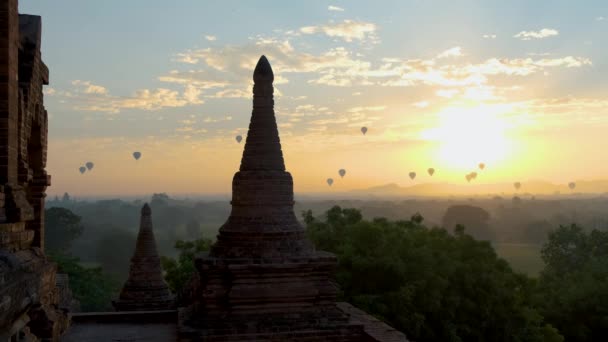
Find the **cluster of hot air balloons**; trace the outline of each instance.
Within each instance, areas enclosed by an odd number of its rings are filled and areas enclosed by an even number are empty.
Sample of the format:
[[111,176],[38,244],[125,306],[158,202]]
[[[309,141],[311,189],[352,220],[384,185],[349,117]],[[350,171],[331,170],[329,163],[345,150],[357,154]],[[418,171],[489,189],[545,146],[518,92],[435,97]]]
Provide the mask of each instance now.
[[[89,161],[90,162],[86,162],[84,166],[80,166],[78,170],[82,174],[93,169],[95,164],[93,162]],[[132,155],[135,160],[139,160],[142,154],[138,151],[136,151],[132,153]]]
[[[476,171],[472,171],[465,175],[465,179],[469,182],[477,178],[478,174]],[[480,171],[485,169],[485,163],[482,162],[477,165]]]
[[89,161],[90,162],[86,162],[84,166],[79,167],[79,172],[82,174],[84,174],[87,170],[90,171],[93,169],[94,165],[94,163]]
[[[346,172],[346,170],[344,169],[340,169],[339,168],[338,173],[342,179],[345,176]],[[332,185],[334,182],[333,178],[328,178],[326,181],[329,186],[333,186]]]

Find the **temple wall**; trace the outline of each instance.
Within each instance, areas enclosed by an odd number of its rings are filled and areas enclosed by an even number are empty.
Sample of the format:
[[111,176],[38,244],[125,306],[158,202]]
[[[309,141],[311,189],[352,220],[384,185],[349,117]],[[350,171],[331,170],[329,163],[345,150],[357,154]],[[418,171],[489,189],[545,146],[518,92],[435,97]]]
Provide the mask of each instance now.
[[70,293],[66,278],[62,280],[57,279],[57,266],[44,256],[44,201],[50,178],[45,171],[47,150],[48,118],[43,103],[42,85],[48,84],[48,69],[41,59],[40,51],[41,39],[41,20],[40,16],[18,15],[18,0],[5,0],[0,3],[0,341],[14,338],[32,341],[58,341],[62,332],[66,330],[69,323],[67,308],[59,308],[64,296]]

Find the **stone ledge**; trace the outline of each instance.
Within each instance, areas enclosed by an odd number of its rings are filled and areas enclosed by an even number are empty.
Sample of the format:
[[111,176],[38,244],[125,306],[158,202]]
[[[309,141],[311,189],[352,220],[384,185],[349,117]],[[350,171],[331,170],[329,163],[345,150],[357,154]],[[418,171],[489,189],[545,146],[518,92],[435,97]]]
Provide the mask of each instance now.
[[406,335],[383,322],[361,310],[346,302],[337,302],[337,307],[350,316],[351,322],[361,324],[363,325],[364,331],[370,339],[369,341],[382,342],[408,342]]

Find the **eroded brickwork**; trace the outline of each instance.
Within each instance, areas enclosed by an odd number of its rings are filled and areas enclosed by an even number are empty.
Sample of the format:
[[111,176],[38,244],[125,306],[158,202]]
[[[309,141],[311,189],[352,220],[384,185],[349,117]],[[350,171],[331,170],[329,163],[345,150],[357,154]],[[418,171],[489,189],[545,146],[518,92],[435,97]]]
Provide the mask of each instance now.
[[363,325],[350,322],[349,316],[336,306],[337,286],[332,280],[337,258],[332,254],[315,250],[305,234],[304,227],[297,221],[293,209],[293,179],[285,169],[274,111],[273,88],[273,73],[267,58],[262,55],[254,71],[253,108],[249,130],[240,168],[233,180],[232,211],[226,223],[221,227],[216,243],[208,254],[194,259],[199,276],[192,292],[192,305],[180,311],[180,340],[185,341],[271,341],[361,341],[363,337]]
[[[0,340],[14,336],[21,336],[33,341],[41,339],[55,341],[66,328],[68,323],[66,311],[59,308],[62,293],[57,286],[57,272],[56,265],[48,261],[44,254],[44,201],[46,188],[50,185],[50,178],[45,171],[47,138],[47,113],[43,104],[42,86],[48,83],[48,69],[41,59],[40,51],[41,37],[41,20],[40,16],[18,15],[18,0],[5,0],[0,2]],[[67,279],[62,286],[67,288]]]

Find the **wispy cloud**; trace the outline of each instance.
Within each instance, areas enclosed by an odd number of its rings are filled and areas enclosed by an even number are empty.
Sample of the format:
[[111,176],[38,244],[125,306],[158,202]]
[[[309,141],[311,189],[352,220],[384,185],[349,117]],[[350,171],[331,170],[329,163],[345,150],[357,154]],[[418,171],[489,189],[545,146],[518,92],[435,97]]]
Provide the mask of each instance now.
[[495,34],[484,34],[482,37],[486,39],[493,39],[497,38],[497,35]]
[[75,81],[71,81],[72,85],[80,87],[82,91],[86,94],[107,94],[108,91],[105,87],[93,84],[89,81],[73,80]]
[[514,35],[513,37],[516,38],[523,40],[541,39],[553,36],[557,36],[559,33],[557,30],[553,29],[544,28],[538,31],[522,31]]
[[182,107],[188,105],[196,105],[205,103],[200,97],[203,90],[190,84],[185,85],[183,92],[164,88],[152,89],[141,89],[137,91],[131,96],[119,96],[111,95],[105,87],[93,84],[89,81],[84,81],[76,80],[71,83],[76,87],[70,91],[66,91],[56,92],[65,99],[65,102],[72,105],[73,109],[85,111],[89,111],[113,113],[118,113],[123,109],[138,109],[142,110],[153,111],[169,107]]
[[598,16],[597,18],[596,16],[596,21],[602,21],[606,20],[606,17],[602,16]]
[[208,41],[216,41],[217,39],[217,37],[213,35],[205,35],[205,39]]
[[355,40],[371,40],[376,42],[377,38],[375,35],[377,28],[376,24],[369,22],[349,20],[347,19],[340,23],[332,23],[324,25],[314,26],[307,26],[300,28],[300,32],[304,34],[311,34],[322,33],[330,37],[339,38],[347,42],[351,42]]
[[462,48],[457,46],[444,51],[437,55],[437,58],[458,57],[463,56],[462,49]]
[[329,5],[328,8],[329,11],[336,11],[343,12],[344,10],[345,9],[337,6]]

